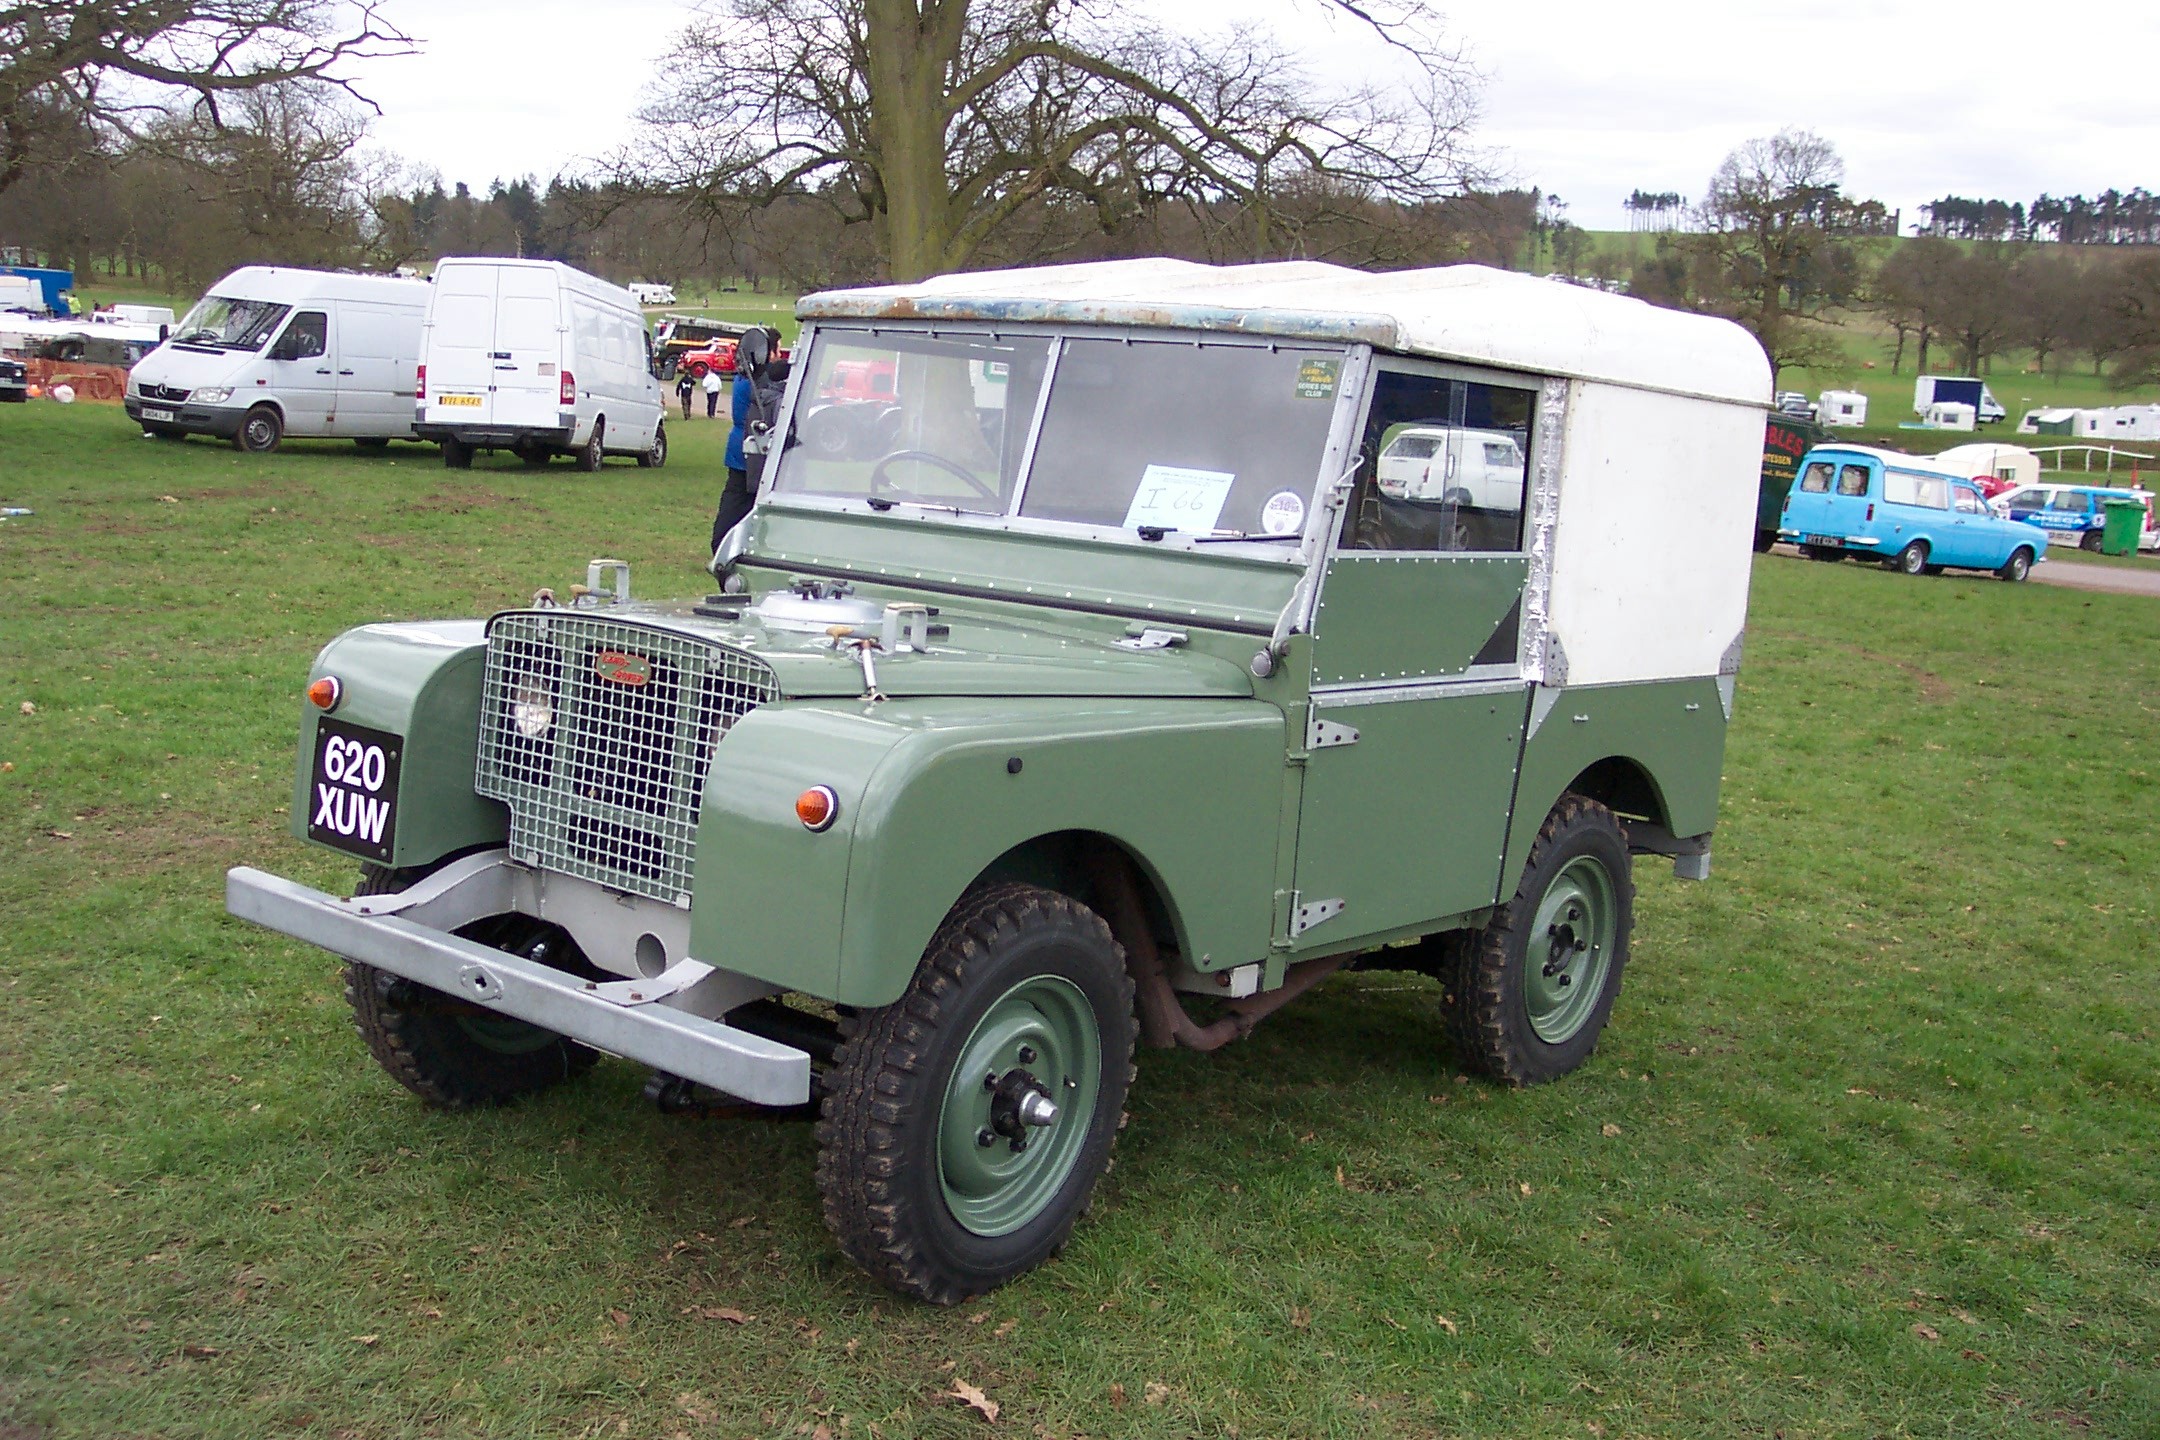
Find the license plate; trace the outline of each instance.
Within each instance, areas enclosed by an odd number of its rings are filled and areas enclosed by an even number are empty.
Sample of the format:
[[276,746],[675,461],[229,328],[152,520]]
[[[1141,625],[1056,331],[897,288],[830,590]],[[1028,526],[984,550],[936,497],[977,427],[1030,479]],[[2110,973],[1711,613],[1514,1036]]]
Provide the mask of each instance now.
[[365,859],[387,863],[392,855],[402,739],[396,735],[324,717],[318,721],[312,770],[308,837]]
[[439,404],[448,407],[460,407],[479,408],[482,403],[482,397],[475,395],[452,395],[439,396]]
[[1815,534],[1806,535],[1804,543],[1819,547],[1834,548],[1842,548],[1842,541],[1838,537]]
[[175,412],[165,409],[145,407],[142,412],[143,418],[147,420],[170,422],[176,419]]

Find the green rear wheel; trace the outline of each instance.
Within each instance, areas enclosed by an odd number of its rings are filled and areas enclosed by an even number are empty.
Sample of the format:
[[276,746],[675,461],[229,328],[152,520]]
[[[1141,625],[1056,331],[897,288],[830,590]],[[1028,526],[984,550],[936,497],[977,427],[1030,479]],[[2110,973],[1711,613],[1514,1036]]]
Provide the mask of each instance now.
[[1529,1085],[1557,1078],[1580,1066],[1594,1050],[1619,992],[1632,924],[1631,864],[1624,831],[1605,805],[1570,792],[1553,807],[1531,848],[1517,891],[1489,924],[1462,947],[1449,985],[1445,1015],[1463,1064],[1513,1085]]

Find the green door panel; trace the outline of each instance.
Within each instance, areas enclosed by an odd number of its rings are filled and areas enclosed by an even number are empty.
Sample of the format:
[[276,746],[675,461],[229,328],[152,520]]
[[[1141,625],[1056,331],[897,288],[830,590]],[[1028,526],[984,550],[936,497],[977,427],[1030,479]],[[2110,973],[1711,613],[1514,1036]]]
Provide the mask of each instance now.
[[[318,654],[308,681],[334,674],[343,690],[334,718],[404,737],[391,863],[395,867],[422,866],[459,850],[506,843],[508,817],[504,806],[473,793],[486,645],[483,624],[477,620],[365,625],[337,637]],[[320,710],[302,698],[294,794],[289,820],[293,833],[304,841],[312,810],[311,779]]]
[[[1516,608],[1527,578],[1528,557],[1517,555],[1404,554],[1342,552],[1329,560],[1314,624],[1315,685],[1462,676]],[[1515,646],[1509,643],[1502,664],[1515,664]]]
[[1292,942],[1301,950],[1337,949],[1347,939],[1409,927],[1493,903],[1500,874],[1527,702],[1524,686],[1503,690],[1476,687],[1464,693],[1437,686],[1418,696],[1374,703],[1330,704],[1325,694],[1314,696],[1317,718],[1356,730],[1356,742],[1312,749],[1307,760],[1297,842],[1296,883],[1300,904],[1341,899],[1345,910]]
[[[996,701],[928,698],[885,702],[792,702],[763,707],[741,720],[717,749],[700,830],[690,950],[697,958],[841,1003],[875,1007],[898,998],[948,907],[997,857],[1036,837],[1068,831],[1100,832],[1123,845],[1164,890],[1180,952],[1202,969],[1217,969],[1265,958],[1269,948],[1285,735],[1281,710],[1255,701],[1014,699]],[[791,809],[800,790],[822,782],[840,795],[840,818],[822,835],[805,832]]]
[[[1547,814],[1571,782],[1596,762],[1616,757],[1629,760],[1646,773],[1663,811],[1662,822],[1677,836],[1701,835],[1714,828],[1727,725],[1715,677],[1580,688],[1543,693],[1554,697],[1549,710],[1526,742],[1503,870],[1502,894],[1512,894],[1533,841]],[[1543,700],[1541,696],[1533,698],[1533,715]]]

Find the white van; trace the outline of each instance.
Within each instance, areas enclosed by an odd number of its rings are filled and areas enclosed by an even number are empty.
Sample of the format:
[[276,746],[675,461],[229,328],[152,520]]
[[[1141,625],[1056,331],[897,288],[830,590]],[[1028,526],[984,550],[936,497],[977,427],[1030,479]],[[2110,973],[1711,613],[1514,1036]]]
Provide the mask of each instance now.
[[287,436],[349,438],[375,449],[394,439],[414,439],[412,409],[421,324],[430,289],[424,281],[279,267],[250,267],[224,276],[171,331],[170,337],[131,368],[124,398],[125,412],[151,435],[172,439],[201,433],[232,441],[241,450],[267,454]]
[[1397,500],[1458,503],[1483,508],[1504,503],[1504,496],[1521,496],[1526,461],[1520,438],[1509,431],[1408,424],[1399,427],[1385,438],[1377,463],[1376,487],[1384,495]]
[[624,289],[554,261],[447,257],[437,263],[423,332],[414,428],[422,438],[440,442],[446,467],[469,468],[475,449],[508,449],[531,465],[558,453],[574,454],[581,470],[597,470],[606,453],[634,455],[641,466],[661,466],[666,457],[662,390],[652,374],[650,344],[636,300]]
[[631,282],[626,288],[641,306],[671,305],[677,303],[677,297],[673,288],[667,284],[648,282]]

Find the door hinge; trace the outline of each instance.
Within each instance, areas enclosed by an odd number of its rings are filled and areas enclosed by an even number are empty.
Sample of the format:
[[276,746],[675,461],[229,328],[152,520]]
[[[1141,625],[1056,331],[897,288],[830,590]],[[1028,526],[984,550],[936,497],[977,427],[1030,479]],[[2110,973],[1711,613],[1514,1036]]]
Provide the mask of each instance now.
[[1292,893],[1293,906],[1288,932],[1294,938],[1341,914],[1347,902],[1340,898],[1303,902],[1298,894]]
[[1315,750],[1355,744],[1359,739],[1359,731],[1351,726],[1321,718],[1316,710],[1308,713],[1306,733],[1306,750]]

